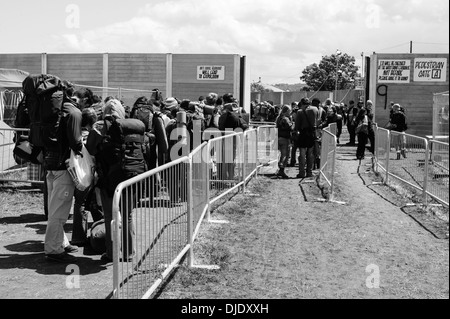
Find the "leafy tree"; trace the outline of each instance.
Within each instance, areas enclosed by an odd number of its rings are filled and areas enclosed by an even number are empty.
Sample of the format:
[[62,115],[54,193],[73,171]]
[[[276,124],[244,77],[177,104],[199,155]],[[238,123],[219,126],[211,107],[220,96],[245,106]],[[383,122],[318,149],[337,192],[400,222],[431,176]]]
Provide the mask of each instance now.
[[355,64],[355,58],[345,53],[336,54],[338,53],[327,56],[323,56],[319,64],[314,63],[306,67],[302,72],[301,80],[303,80],[310,89],[316,91],[318,90],[323,91],[333,91],[336,87],[336,78],[337,80],[337,90],[354,88],[354,80],[357,75],[358,68]]
[[258,82],[252,82],[251,85],[251,92],[257,92],[261,93],[265,92],[265,89],[263,85],[262,85]]

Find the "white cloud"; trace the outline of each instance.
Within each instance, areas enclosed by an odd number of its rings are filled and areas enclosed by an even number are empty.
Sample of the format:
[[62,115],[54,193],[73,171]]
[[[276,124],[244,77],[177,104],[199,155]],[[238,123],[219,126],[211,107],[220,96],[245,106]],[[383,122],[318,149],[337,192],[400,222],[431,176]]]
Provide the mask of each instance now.
[[[359,63],[361,52],[370,52],[412,40],[427,42],[448,42],[437,34],[441,32],[448,38],[448,2],[441,0],[426,1],[418,0],[397,1],[387,0],[316,0],[312,1],[270,0],[249,1],[243,0],[210,1],[188,0],[173,0],[171,1],[159,1],[142,7],[137,16],[126,21],[113,22],[99,28],[56,36],[50,51],[81,52],[137,52],[160,53],[218,53],[247,55],[251,65],[250,76],[256,79],[261,76],[271,83],[290,77],[296,82],[294,75],[300,75],[304,67],[320,60],[321,56],[333,54],[337,48],[344,52],[354,56]],[[379,23],[370,25],[369,21]],[[443,21],[447,24],[442,28]]]

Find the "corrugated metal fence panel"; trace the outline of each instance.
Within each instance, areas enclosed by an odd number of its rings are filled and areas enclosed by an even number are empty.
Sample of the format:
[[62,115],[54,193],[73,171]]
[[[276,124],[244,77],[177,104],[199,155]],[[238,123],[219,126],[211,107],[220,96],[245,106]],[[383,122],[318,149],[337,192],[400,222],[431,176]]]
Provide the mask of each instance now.
[[15,69],[19,69],[27,72],[33,74],[41,73],[41,54],[0,54],[0,68]]
[[103,54],[47,54],[47,73],[55,75],[63,79],[76,83],[93,86],[102,86],[103,82],[102,74],[103,74]]
[[164,94],[166,90],[166,73],[167,61],[166,54],[108,54],[108,86],[115,87],[120,87],[134,89],[140,89],[151,90],[157,87]]

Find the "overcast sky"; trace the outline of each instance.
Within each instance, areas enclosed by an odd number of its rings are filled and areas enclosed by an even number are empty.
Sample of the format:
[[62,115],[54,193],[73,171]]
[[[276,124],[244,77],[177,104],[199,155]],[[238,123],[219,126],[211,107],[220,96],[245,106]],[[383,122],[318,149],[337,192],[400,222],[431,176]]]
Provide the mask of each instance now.
[[298,83],[303,69],[308,65],[319,62],[322,56],[335,53],[337,49],[355,57],[360,67],[362,59],[361,54],[368,55],[374,53],[409,53],[409,41],[413,41],[413,53],[449,53],[449,0],[237,0],[130,0],[124,1],[88,0],[52,0],[40,1],[22,0],[3,3],[0,13],[0,53],[169,53],[239,54],[247,57],[250,81],[258,81],[260,76],[264,83]]

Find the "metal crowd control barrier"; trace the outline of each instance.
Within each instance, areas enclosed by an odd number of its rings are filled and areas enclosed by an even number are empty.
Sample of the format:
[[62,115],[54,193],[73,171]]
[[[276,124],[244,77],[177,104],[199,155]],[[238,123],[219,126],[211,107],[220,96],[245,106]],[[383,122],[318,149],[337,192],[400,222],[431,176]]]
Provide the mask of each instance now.
[[[199,146],[189,155],[125,181],[118,185],[115,191],[112,207],[113,214],[111,224],[113,244],[113,298],[149,298],[187,254],[189,267],[212,267],[206,266],[194,265],[194,241],[198,234],[201,222],[205,219],[209,220],[211,204],[242,186],[266,163],[277,159],[278,150],[269,149],[277,144],[277,131],[274,126],[242,131],[214,138]],[[132,254],[132,259],[126,258]],[[260,155],[264,157],[261,162]],[[260,153],[260,148],[265,151]]]
[[[113,200],[113,220],[111,224],[113,243],[113,298],[145,298],[152,294],[159,285],[190,249],[190,239],[192,232],[192,188],[189,187],[192,179],[191,163],[189,157],[185,157],[125,181],[117,186]],[[131,261],[127,260],[128,255],[134,255]],[[166,187],[162,186],[167,181]]]
[[258,129],[252,129],[244,132],[244,137],[243,135],[244,141],[243,145],[244,147],[244,164],[243,168],[244,188],[245,192],[245,186],[247,182],[253,175],[257,173],[258,165],[257,161],[258,149]]
[[329,187],[329,192],[328,201],[333,201],[334,181],[335,165],[336,161],[337,139],[336,135],[330,133],[330,126],[322,130],[321,147],[320,168],[319,177],[319,181],[324,180]]
[[211,163],[215,168],[210,175],[210,195],[214,199],[209,203],[212,203],[227,195],[241,185],[243,168],[242,150],[243,142],[242,144],[243,133],[238,133],[216,138],[209,141],[209,154],[211,158]]
[[337,134],[337,125],[336,123],[332,123],[328,125],[328,131],[332,134],[336,136]]
[[38,185],[43,185],[44,173],[42,166],[30,163],[22,162],[16,162],[13,154],[13,150],[15,146],[14,140],[16,135],[28,135],[29,129],[25,128],[2,128],[0,131],[0,181],[5,182],[17,182],[30,183]]
[[448,192],[449,185],[448,178],[449,173],[448,170],[448,143],[433,141],[428,142],[428,139],[395,131],[390,131],[382,128],[377,128],[376,133],[375,170],[378,172],[382,171],[385,184],[389,184],[390,178],[392,177],[422,192],[424,204],[428,204],[428,195],[444,205],[448,207],[448,201],[449,197]]
[[428,166],[426,181],[427,179],[427,187],[426,191],[428,195],[434,198],[446,206],[449,207],[449,144],[447,143],[432,140],[428,143],[430,150],[430,158]]
[[271,122],[255,121],[250,121],[249,124],[249,126],[255,128],[253,127],[268,126],[275,126],[275,122]]
[[268,166],[276,164],[278,161],[278,131],[275,126],[269,125],[257,127],[257,136],[258,146],[257,144],[258,164],[260,166]]
[[375,147],[374,170],[380,174],[380,169],[385,175],[385,180],[387,184],[389,177],[388,170],[389,172],[390,140],[390,131],[386,129],[382,128],[377,128],[376,133],[375,143]]

